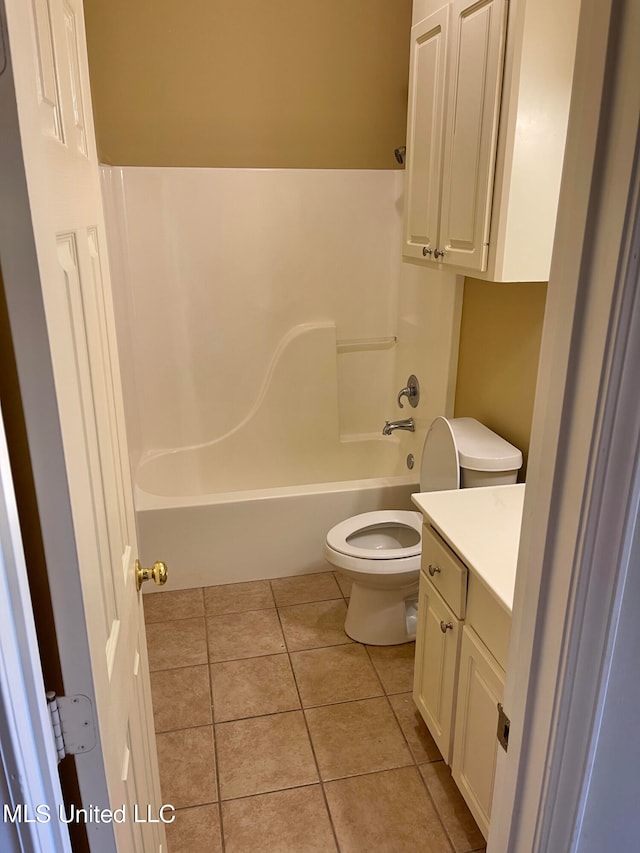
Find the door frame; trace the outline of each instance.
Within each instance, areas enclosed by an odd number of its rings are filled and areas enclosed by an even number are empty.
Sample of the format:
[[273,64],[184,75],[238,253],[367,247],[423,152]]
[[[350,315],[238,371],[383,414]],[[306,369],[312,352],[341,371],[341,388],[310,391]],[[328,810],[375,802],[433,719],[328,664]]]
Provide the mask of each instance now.
[[[639,9],[634,0],[582,0],[575,77],[538,378],[504,702],[511,723],[508,753],[499,753],[488,853],[595,850],[581,832],[595,775],[598,740],[610,715],[616,715],[624,733],[631,703],[626,698],[614,708],[608,699],[612,673],[623,651],[616,643],[630,567],[631,544],[639,525],[640,400],[637,391],[637,366],[640,362],[639,267],[640,242],[639,127],[640,104]],[[618,839],[639,816],[604,808],[590,811],[591,826]],[[634,777],[623,751],[614,788]],[[617,696],[627,696],[639,674],[637,658]]]
[[[58,808],[64,806],[58,771],[58,763],[53,741],[47,706],[44,700],[45,688],[40,661],[20,528],[2,414],[0,409],[0,764],[4,772],[6,792],[12,803],[11,814],[15,815],[15,807],[28,807],[27,816],[36,822],[18,820],[14,823],[0,815],[0,839],[3,849],[13,849],[13,844],[19,842],[25,851],[59,851],[71,853],[71,844],[67,824],[57,820]],[[47,810],[38,815],[33,811],[36,805],[46,806]]]

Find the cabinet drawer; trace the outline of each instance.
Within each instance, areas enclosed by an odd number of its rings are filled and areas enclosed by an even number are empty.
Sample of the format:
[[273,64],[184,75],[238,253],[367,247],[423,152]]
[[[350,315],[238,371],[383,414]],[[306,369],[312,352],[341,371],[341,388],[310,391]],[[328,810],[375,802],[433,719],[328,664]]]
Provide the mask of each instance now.
[[431,582],[459,619],[464,619],[466,611],[467,583],[468,571],[465,565],[457,558],[453,552],[431,527],[424,525],[423,529],[421,567]]
[[469,579],[466,622],[482,640],[502,669],[506,671],[506,666],[511,626],[511,615],[505,611],[477,577],[472,574]]

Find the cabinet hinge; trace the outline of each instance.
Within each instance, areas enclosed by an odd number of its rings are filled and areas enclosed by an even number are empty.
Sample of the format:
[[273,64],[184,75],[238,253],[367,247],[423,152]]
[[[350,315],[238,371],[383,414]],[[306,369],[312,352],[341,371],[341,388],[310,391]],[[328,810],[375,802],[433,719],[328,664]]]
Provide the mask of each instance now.
[[505,751],[505,753],[508,749],[508,745],[510,726],[510,720],[507,716],[501,703],[497,703],[498,714],[497,739]]
[[87,752],[94,748],[96,741],[96,735],[93,717],[92,704],[89,698],[83,695],[78,695],[69,697],[56,695],[54,691],[48,691],[46,696],[52,731],[59,762],[67,755]]

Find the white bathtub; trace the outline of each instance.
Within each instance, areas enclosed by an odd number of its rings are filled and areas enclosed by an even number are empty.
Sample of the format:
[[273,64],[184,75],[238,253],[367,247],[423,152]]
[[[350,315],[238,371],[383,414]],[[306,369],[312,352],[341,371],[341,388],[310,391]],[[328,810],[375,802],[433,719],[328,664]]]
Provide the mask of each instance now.
[[337,363],[340,357],[333,323],[298,326],[284,337],[263,377],[263,387],[238,424],[219,437],[205,444],[146,455],[136,474],[136,503],[141,555],[145,565],[162,558],[168,565],[173,589],[286,576],[326,570],[322,549],[328,528],[351,515],[376,509],[411,509],[410,493],[417,490],[417,477],[406,469],[406,456],[422,442],[423,426],[415,433],[401,432],[382,437],[383,409],[377,418],[378,433],[344,434],[340,429]]
[[418,490],[414,475],[377,478],[201,495],[159,496],[135,487],[140,550],[143,565],[151,565],[154,560],[161,559],[168,563],[170,588],[178,589],[279,577],[328,570],[323,555],[323,546],[327,530],[341,520],[358,513],[378,509],[412,509],[410,494]]

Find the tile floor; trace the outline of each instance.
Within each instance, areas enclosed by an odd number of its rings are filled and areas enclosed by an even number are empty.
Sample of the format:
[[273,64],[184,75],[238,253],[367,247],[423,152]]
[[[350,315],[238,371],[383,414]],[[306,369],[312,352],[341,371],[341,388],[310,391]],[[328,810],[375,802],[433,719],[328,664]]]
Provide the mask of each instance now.
[[175,822],[168,826],[169,853],[424,853],[466,853],[485,850],[485,842],[411,699],[414,644],[391,647],[364,646],[351,641],[343,631],[349,588],[332,571],[311,575],[182,591],[163,591],[144,596],[154,712],[163,800],[177,807]]

